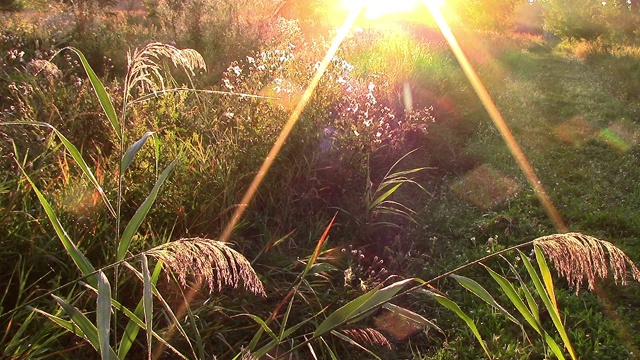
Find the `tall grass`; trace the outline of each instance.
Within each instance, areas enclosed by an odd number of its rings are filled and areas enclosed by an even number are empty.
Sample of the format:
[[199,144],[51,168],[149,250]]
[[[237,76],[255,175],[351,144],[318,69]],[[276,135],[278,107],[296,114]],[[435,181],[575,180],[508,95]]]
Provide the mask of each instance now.
[[[509,248],[496,236],[484,247],[481,236],[506,229],[513,231],[507,241],[532,237],[531,232],[547,233],[533,200],[525,195],[508,210],[489,211],[462,228],[440,230],[428,211],[414,211],[415,204],[434,197],[419,187],[436,188],[424,157],[447,158],[449,153],[433,154],[435,134],[432,123],[454,114],[444,106],[447,98],[466,98],[459,71],[454,73],[451,55],[433,46],[415,49],[407,39],[394,39],[387,49],[382,41],[373,53],[390,54],[401,48],[416,51],[389,63],[355,56],[369,44],[357,44],[333,61],[274,166],[274,176],[267,178],[228,244],[215,239],[229,219],[249,181],[313,73],[315,57],[291,45],[259,52],[231,64],[222,76],[222,91],[193,91],[205,63],[197,52],[155,42],[130,53],[124,82],[107,83],[89,64],[93,61],[74,48],[65,50],[89,79],[63,99],[81,99],[61,115],[88,108],[101,119],[99,141],[78,140],[72,126],[82,129],[94,124],[59,126],[58,122],[55,82],[30,78],[15,87],[37,92],[14,92],[25,107],[1,127],[14,142],[13,157],[3,157],[7,171],[0,188],[8,203],[4,217],[11,221],[11,236],[21,236],[31,255],[46,252],[41,265],[25,254],[12,269],[2,300],[2,320],[8,330],[1,339],[6,357],[77,356],[110,358],[170,356],[180,358],[363,358],[420,357],[419,351],[499,358],[519,354],[577,358],[586,347],[574,331],[585,323],[573,314],[581,305],[565,306],[568,291],[552,279],[549,259],[573,291],[612,278],[618,282],[638,278],[638,269],[622,251],[611,243],[578,233],[551,235]],[[383,313],[431,334],[412,337],[410,350],[390,329],[380,326]],[[388,68],[405,78],[417,77],[430,88],[409,107],[401,88],[418,89],[411,81],[400,84],[378,73]],[[454,258],[445,236],[460,237],[474,235],[471,248]],[[182,316],[176,311],[191,288],[200,283],[206,284]],[[62,201],[77,195],[93,212],[82,213]],[[461,205],[445,217],[467,222],[468,205]],[[454,315],[469,331],[445,327]],[[169,76],[168,68],[184,70],[180,81]],[[441,108],[428,109],[433,98],[442,100]],[[459,120],[474,113],[468,108],[455,115]],[[45,139],[40,143],[24,140],[28,135]],[[325,225],[336,207],[344,210]],[[477,339],[475,347],[463,341]],[[447,258],[438,264],[433,257]]]

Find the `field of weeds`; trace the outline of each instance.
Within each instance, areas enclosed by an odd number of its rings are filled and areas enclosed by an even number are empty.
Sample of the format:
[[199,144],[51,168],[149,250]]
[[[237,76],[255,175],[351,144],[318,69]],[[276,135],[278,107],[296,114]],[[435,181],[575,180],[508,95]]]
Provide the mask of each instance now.
[[640,53],[634,33],[608,24],[636,19],[614,4],[600,14],[601,33],[592,38],[567,31],[547,32],[559,23],[562,1],[549,1],[522,33],[522,12],[538,8],[503,0],[468,6],[457,0],[371,20],[366,9],[350,9],[333,2],[214,0],[119,2],[97,0],[76,2],[8,1],[0,15],[0,255],[0,321],[2,358],[369,359],[427,359],[514,358],[631,359],[640,352],[640,269],[639,115]]

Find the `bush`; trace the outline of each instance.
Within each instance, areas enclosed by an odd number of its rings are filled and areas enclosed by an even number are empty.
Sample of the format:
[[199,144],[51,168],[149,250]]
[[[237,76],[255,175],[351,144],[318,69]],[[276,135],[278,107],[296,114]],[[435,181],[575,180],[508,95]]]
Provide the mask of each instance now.
[[570,0],[551,0],[544,3],[546,10],[544,16],[546,29],[562,38],[577,40],[595,40],[601,37],[608,41],[625,42],[635,41],[637,37],[637,30],[640,25],[640,4],[619,0],[603,2],[598,0],[590,0],[583,2],[580,6],[576,6],[575,2]]

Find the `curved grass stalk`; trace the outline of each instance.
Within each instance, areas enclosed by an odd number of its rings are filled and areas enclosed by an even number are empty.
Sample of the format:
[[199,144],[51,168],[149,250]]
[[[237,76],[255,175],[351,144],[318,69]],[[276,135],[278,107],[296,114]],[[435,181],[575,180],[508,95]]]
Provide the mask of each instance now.
[[[582,259],[587,254],[592,257],[589,265],[599,264],[614,269],[616,280],[622,283],[628,277],[640,282],[640,271],[629,257],[611,243],[579,233],[566,233],[542,237],[499,251],[463,265],[427,281],[415,278],[401,280],[384,288],[378,287],[346,304],[332,313],[319,325],[313,333],[284,354],[289,354],[312,341],[320,340],[324,334],[334,331],[342,326],[356,322],[380,307],[402,296],[417,292],[433,297],[442,305],[455,312],[467,324],[489,358],[491,353],[483,340],[475,323],[455,302],[442,295],[424,288],[438,281],[472,266],[479,264],[490,270],[483,262],[506,253],[533,246],[541,273],[548,273],[544,256],[558,260],[555,256],[561,244],[571,243],[572,246],[564,248],[564,259]],[[496,273],[494,278],[514,305],[541,337],[552,353],[562,360],[564,356],[555,340],[541,327],[536,303],[526,289],[527,307],[515,292],[513,285]],[[572,359],[578,358],[570,342],[559,311],[550,297],[555,293],[546,289],[554,287],[552,282],[545,284],[524,254],[520,253],[530,276],[534,282],[536,292],[541,298],[553,321],[555,327]],[[479,284],[475,283],[467,287],[477,296],[495,306],[502,308]],[[269,344],[253,354],[261,356],[285,340],[281,338],[272,340]],[[575,272],[571,272],[558,268],[570,283],[582,278]],[[583,268],[566,260],[561,266],[574,266],[595,275],[608,274],[602,271],[598,272],[593,269]],[[411,282],[420,283],[408,289],[402,289]]]

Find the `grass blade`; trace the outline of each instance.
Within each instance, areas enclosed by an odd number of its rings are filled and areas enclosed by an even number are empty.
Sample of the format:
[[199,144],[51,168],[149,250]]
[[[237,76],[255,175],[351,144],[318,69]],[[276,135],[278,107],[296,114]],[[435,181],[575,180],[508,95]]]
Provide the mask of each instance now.
[[[503,291],[529,324],[535,329],[537,333],[541,335],[543,339],[547,344],[555,356],[559,359],[565,359],[560,348],[556,342],[542,327],[537,317],[529,307],[525,304],[523,299],[518,294],[513,284],[504,277],[500,275],[485,265],[482,264],[487,270],[495,281],[499,284]],[[525,289],[525,293],[528,293],[528,289]],[[526,286],[523,283],[522,286]]]
[[395,192],[402,184],[403,183],[400,183],[388,190],[383,194],[378,197],[368,205],[368,209],[369,211],[373,209],[379,204],[385,200]]
[[106,116],[114,129],[117,137],[121,139],[121,131],[115,109],[104,86],[89,64],[83,53],[78,49],[71,47],[65,48],[68,49],[75,53],[80,59],[82,65],[90,81]]
[[560,317],[559,312],[553,304],[538,274],[527,257],[522,254],[521,258],[533,282],[537,292],[544,304],[562,340],[572,359],[576,360],[577,356],[572,346]]
[[111,349],[109,343],[110,339],[111,301],[111,290],[109,280],[102,271],[98,271],[98,287],[96,316],[96,320],[98,335],[98,340],[101,357],[102,360],[109,359]]
[[34,308],[30,306],[25,307],[29,310],[44,316],[50,320],[57,325],[68,331],[77,335],[80,337],[84,337],[85,336],[81,329],[76,326],[73,321],[66,320],[52,314],[46,312],[42,310]]
[[63,144],[76,163],[81,169],[83,173],[87,176],[94,187],[99,193],[104,203],[111,214],[115,217],[116,215],[115,211],[98,181],[86,162],[84,160],[81,154],[74,144],[72,143],[63,135],[55,128],[51,127],[56,135],[60,140]]
[[356,320],[356,319],[383,304],[394,296],[407,284],[414,279],[404,279],[381,289],[377,287],[353,300],[341,307],[331,314],[318,326],[314,332],[314,337],[318,337],[342,324]]
[[[117,355],[119,359],[124,359],[139,330],[147,330],[144,322],[141,318],[143,315],[143,304],[141,299],[135,311],[135,313],[124,306],[116,300],[112,298],[111,301],[111,306],[116,309],[122,312],[130,321],[126,328],[120,343]],[[176,349],[168,343],[154,331],[151,329],[152,336],[157,340],[162,343],[181,359],[187,359],[187,357],[182,354]],[[158,279],[161,267],[157,264],[152,277],[154,283]],[[83,286],[97,294],[97,289],[83,282]],[[125,352],[122,351],[126,342],[129,342]],[[130,331],[130,327],[136,330],[134,332]]]
[[111,215],[115,217],[116,213],[105,193],[102,187],[88,165],[85,161],[77,147],[72,143],[60,132],[56,128],[49,124],[44,122],[26,121],[13,121],[11,122],[6,122],[0,123],[0,126],[15,125],[30,125],[49,128],[59,138],[63,145],[87,178],[88,178],[94,187],[99,193],[105,205],[111,214]]
[[[81,331],[84,336],[96,350],[100,349],[100,342],[97,328],[87,317],[73,306],[61,298],[54,295],[51,295],[54,299],[64,310],[70,317],[72,321]],[[116,354],[111,347],[107,345],[108,359],[118,360],[118,359]]]
[[534,245],[534,249],[536,257],[537,262],[542,275],[542,279],[551,301],[553,305],[557,312],[559,312],[559,310],[555,294],[555,289],[553,283],[552,277],[547,263],[544,256],[541,251],[538,247]]
[[152,283],[151,277],[148,266],[148,261],[146,255],[142,253],[141,258],[142,263],[143,285],[143,295],[144,317],[147,337],[147,341],[148,359],[151,359],[152,339],[152,335],[151,331],[153,328],[153,306]]
[[402,307],[396,305],[391,303],[385,303],[382,307],[388,310],[393,313],[402,317],[413,323],[420,325],[424,329],[434,328],[437,331],[444,334],[443,330],[438,327],[433,321],[429,320],[422,316],[412,311]]
[[433,298],[439,303],[443,306],[452,311],[460,318],[464,321],[477,339],[490,360],[492,358],[487,347],[480,334],[474,321],[465,313],[462,310],[456,303],[449,299],[441,295],[431,291],[423,290],[422,292],[426,293]]
[[125,171],[131,164],[136,155],[144,145],[150,136],[153,136],[155,133],[151,131],[145,133],[142,137],[129,147],[125,153],[122,159],[121,164],[121,173],[123,174]]
[[382,359],[370,350],[360,344],[346,335],[332,329],[331,334],[348,343],[351,345],[356,347],[366,352],[373,358],[380,360],[382,360]]
[[158,179],[152,190],[143,203],[137,210],[131,220],[130,220],[122,234],[117,251],[116,257],[116,261],[122,261],[126,255],[132,240],[139,227],[146,216],[158,195],[160,188],[164,182],[176,165],[179,159],[175,159],[172,163],[168,165]]
[[[56,233],[67,253],[69,254],[76,265],[85,276],[95,272],[94,268],[86,257],[82,253],[72,240],[64,229],[51,205],[40,191],[33,181],[29,177],[20,163],[16,161],[18,166],[36,194],[48,217]],[[87,279],[92,285],[97,286],[97,280],[95,276],[89,276]],[[18,158],[14,143],[14,150],[16,154],[16,159]]]
[[523,300],[517,293],[515,288],[511,282],[510,282],[504,277],[500,275],[487,266],[482,264],[496,282],[500,286],[504,293],[508,297],[511,302],[522,315],[525,319],[537,332],[541,334],[541,330],[539,326],[540,325],[529,309],[525,304]]
[[[144,316],[144,297],[142,298],[132,314],[127,315],[130,319],[123,333],[118,349],[118,355],[121,359],[125,358],[136,338],[138,333],[141,328],[147,329],[144,323],[139,319]],[[162,269],[161,263],[158,262],[151,277],[151,284],[156,284]],[[124,310],[120,306],[119,309]]]
[[[195,351],[189,337],[180,323],[171,307],[157,289],[155,285],[151,283],[151,289],[153,294],[161,303],[165,310],[165,315],[170,319],[171,323],[183,337],[187,343],[191,350],[194,358],[197,358]],[[137,277],[143,282],[143,275],[127,262],[122,263]],[[166,345],[164,340],[162,343]]]
[[478,297],[487,303],[495,309],[501,312],[510,320],[522,328],[522,324],[501,305],[500,305],[486,289],[474,280],[463,276],[453,274],[449,276],[454,278],[457,282]]
[[259,317],[255,315],[251,314],[241,314],[241,315],[250,317],[253,320],[259,325],[260,325],[261,329],[267,333],[272,339],[278,339],[278,337],[268,325]]

